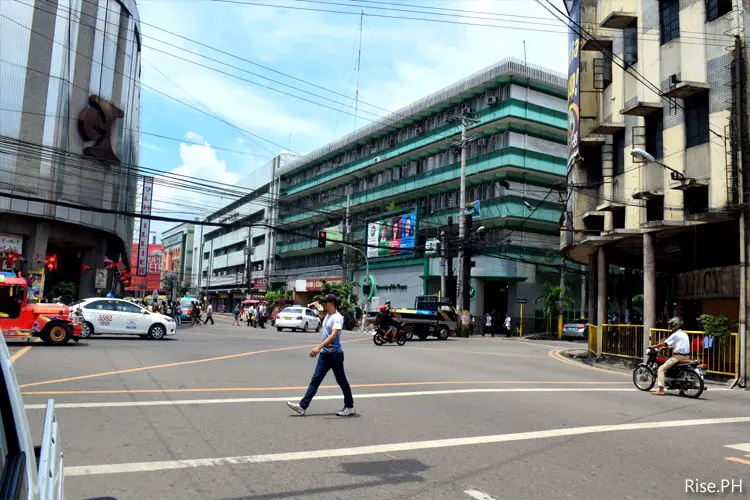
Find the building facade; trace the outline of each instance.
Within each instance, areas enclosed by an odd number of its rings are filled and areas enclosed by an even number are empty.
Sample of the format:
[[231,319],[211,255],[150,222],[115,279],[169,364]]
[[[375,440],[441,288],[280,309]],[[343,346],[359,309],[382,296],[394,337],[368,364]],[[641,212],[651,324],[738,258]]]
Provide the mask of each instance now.
[[191,286],[192,273],[195,225],[191,223],[182,223],[162,233],[161,239],[163,248],[163,260],[161,282],[161,288],[174,291],[176,295],[180,295],[180,290]]
[[223,305],[229,310],[247,297],[262,298],[269,289],[269,273],[274,264],[273,249],[275,234],[272,229],[275,225],[276,210],[275,201],[278,197],[278,173],[286,164],[289,155],[283,154],[249,172],[237,183],[238,187],[250,190],[248,194],[215,212],[196,224],[192,268],[192,292],[204,296],[219,310]]
[[[147,245],[147,272],[146,276],[141,276],[133,275],[131,279],[131,285],[125,289],[125,296],[141,298],[152,295],[153,291],[164,292],[164,288],[162,285],[162,271],[164,264],[164,253],[162,244],[156,244],[154,236],[153,243]],[[133,243],[131,257],[131,268],[136,268],[137,253],[138,245]]]
[[[31,0],[27,2],[0,2],[0,232],[21,237],[23,258],[19,264],[23,270],[42,266],[45,255],[57,255],[58,269],[47,276],[46,285],[49,289],[62,280],[78,284],[80,298],[94,295],[94,272],[81,273],[83,264],[94,270],[103,268],[104,257],[129,263],[133,228],[133,219],[117,212],[133,212],[137,178],[140,107],[140,26],[135,0],[106,0],[53,2]],[[82,210],[44,202],[62,202],[113,211],[109,213]]]
[[598,325],[606,324],[606,314],[632,308],[632,297],[643,294],[643,329],[665,326],[666,319],[679,314],[690,330],[702,329],[696,318],[701,314],[725,315],[744,338],[744,312],[740,306],[744,276],[740,259],[743,245],[738,220],[743,209],[744,156],[747,149],[747,95],[743,16],[743,2],[720,0],[577,0],[565,2],[574,21],[570,37],[570,112],[571,150],[568,176],[570,199],[561,243],[564,257],[589,266],[589,317]]
[[[441,259],[425,251],[449,229],[450,218],[458,228],[461,116],[471,120],[467,144],[466,200],[479,206],[470,233],[477,238],[477,253],[471,258],[471,313],[517,314],[517,299],[526,299],[532,307],[541,284],[559,281],[560,256],[557,246],[566,172],[566,77],[510,58],[461,80],[339,140],[289,163],[281,172],[276,257],[271,283],[309,296],[308,284],[324,279],[350,279],[361,283],[367,268],[375,289],[374,304],[390,300],[394,306],[413,307],[416,295],[436,293],[441,289]],[[331,240],[343,237],[353,249],[336,245],[318,246],[317,235],[324,230]],[[446,295],[455,296],[455,280]]]

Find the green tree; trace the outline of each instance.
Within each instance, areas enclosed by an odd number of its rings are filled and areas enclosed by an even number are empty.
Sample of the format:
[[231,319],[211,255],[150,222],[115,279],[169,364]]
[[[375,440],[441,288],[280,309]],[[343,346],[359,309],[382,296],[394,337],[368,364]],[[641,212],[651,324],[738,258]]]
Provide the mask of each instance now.
[[60,297],[60,301],[66,304],[71,304],[76,295],[76,287],[74,283],[65,281],[62,281],[55,285],[52,290],[54,298]]
[[341,313],[351,312],[358,303],[358,298],[354,293],[354,288],[360,285],[355,282],[344,283],[342,282],[334,283],[323,280],[322,283],[320,295],[316,296],[314,300],[320,300],[324,296],[331,293],[337,295],[341,300],[341,305],[339,309]]
[[573,307],[573,302],[570,296],[571,292],[569,288],[565,286],[554,285],[548,282],[543,285],[541,293],[536,297],[535,302],[542,305],[544,313],[544,317],[550,320],[567,309]]
[[702,314],[697,319],[701,324],[706,334],[711,336],[720,337],[728,337],[730,334],[730,324],[728,318],[721,313],[718,317],[708,314]]

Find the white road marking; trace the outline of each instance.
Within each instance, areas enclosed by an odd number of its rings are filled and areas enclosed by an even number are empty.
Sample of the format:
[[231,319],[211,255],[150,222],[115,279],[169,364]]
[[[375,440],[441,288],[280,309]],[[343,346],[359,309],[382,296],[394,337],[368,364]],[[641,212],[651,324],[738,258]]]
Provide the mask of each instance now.
[[[526,388],[488,388],[422,391],[355,394],[356,399],[367,399],[401,397],[463,394],[486,393],[524,393],[547,392],[630,392],[635,394],[639,392],[634,388],[593,388],[589,387],[571,388],[548,387],[544,388]],[[157,406],[193,405],[212,404],[280,402],[299,399],[300,394],[281,397],[251,398],[229,398],[182,400],[132,401],[101,402],[59,403],[55,404],[56,409],[105,408],[128,407]],[[341,399],[341,395],[321,395],[314,398],[318,400],[336,400]],[[31,410],[46,409],[46,404],[26,404],[24,409]]]
[[158,471],[241,464],[264,463],[357,456],[434,449],[550,438],[622,431],[672,428],[722,424],[745,423],[750,422],[750,417],[734,417],[727,418],[676,420],[567,428],[483,436],[374,445],[346,448],[270,454],[210,458],[112,464],[65,467],[65,476],[79,476]]
[[473,498],[477,500],[495,500],[494,498],[487,494],[483,492],[477,490],[471,489],[467,490],[465,490],[464,493]]
[[727,445],[725,447],[741,451],[750,453],[750,443],[739,443],[741,444]]

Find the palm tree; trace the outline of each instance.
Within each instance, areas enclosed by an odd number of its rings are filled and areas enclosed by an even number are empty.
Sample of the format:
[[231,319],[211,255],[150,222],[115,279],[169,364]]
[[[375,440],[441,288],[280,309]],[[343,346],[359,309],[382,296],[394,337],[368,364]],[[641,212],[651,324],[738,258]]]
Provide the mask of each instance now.
[[[548,319],[548,325],[550,325],[553,317],[557,314],[561,314],[566,309],[573,307],[573,302],[570,296],[571,290],[565,286],[554,285],[549,282],[543,285],[541,294],[535,298],[535,302],[542,304],[544,312],[544,317]],[[551,330],[551,325],[547,327]]]

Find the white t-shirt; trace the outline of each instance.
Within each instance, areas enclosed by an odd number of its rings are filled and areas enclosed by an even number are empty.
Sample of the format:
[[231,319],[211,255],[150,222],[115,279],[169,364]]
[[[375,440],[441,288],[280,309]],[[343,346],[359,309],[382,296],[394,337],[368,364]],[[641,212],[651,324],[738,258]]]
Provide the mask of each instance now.
[[[328,338],[334,330],[343,330],[344,316],[337,311],[333,314],[328,314],[323,321],[322,334],[322,341]],[[324,348],[323,352],[332,353],[339,352],[343,352],[343,350],[340,342],[341,332]]]
[[504,324],[506,328],[510,328],[511,323],[511,319],[510,317],[506,317],[504,323]]
[[492,317],[491,315],[487,315],[486,318],[486,326],[492,326]]
[[672,347],[675,354],[682,354],[686,355],[690,354],[690,343],[688,335],[681,329],[678,329],[667,338],[665,342]]
[[207,314],[211,314],[213,312],[213,308],[211,304],[210,303],[207,307]]

